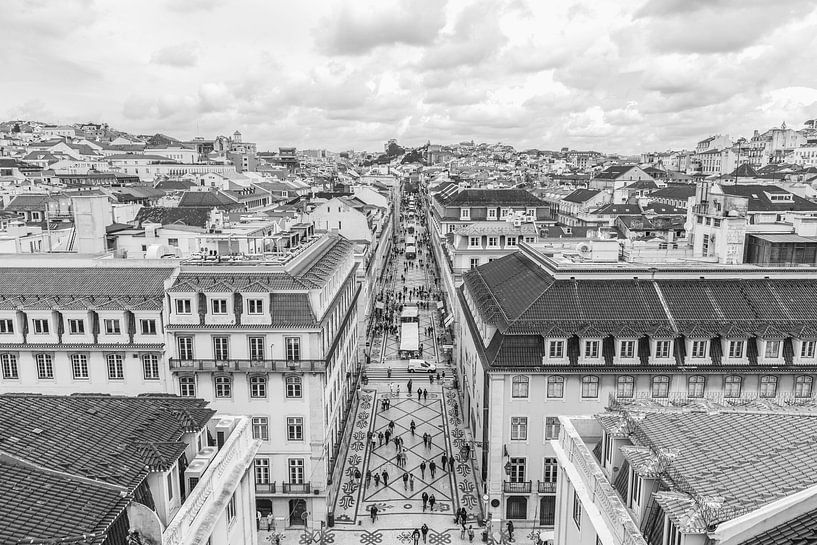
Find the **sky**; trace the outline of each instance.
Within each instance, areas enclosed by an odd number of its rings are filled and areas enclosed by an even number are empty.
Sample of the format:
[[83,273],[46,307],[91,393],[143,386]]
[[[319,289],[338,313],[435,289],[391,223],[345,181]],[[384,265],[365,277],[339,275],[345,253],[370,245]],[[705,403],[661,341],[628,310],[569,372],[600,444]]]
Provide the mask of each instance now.
[[800,129],[806,119],[817,118],[817,3],[812,0],[385,0],[143,0],[1,0],[0,5],[0,119],[27,119],[58,123],[101,121],[133,134],[161,133],[180,138],[211,137],[239,130],[261,150],[287,145],[335,150],[381,150],[390,137],[407,146],[468,140],[509,143],[519,149],[585,149],[623,153],[693,148],[698,139],[724,132],[735,138],[785,124]]

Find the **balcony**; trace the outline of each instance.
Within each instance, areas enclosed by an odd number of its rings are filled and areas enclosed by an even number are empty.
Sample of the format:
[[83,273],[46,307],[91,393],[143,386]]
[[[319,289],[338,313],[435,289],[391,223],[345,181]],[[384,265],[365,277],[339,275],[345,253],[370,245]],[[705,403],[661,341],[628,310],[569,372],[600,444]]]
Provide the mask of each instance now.
[[287,494],[310,494],[312,491],[310,482],[306,482],[304,483],[282,483],[282,493]]
[[551,494],[555,494],[556,490],[556,482],[550,482],[538,481],[538,493]]
[[503,491],[507,493],[530,493],[532,488],[532,481],[514,482],[504,481]]
[[228,372],[322,372],[326,370],[326,360],[264,360],[234,359],[224,360],[202,359],[183,360],[170,358],[169,362],[171,371],[180,372],[204,371],[215,372],[221,371]]
[[276,482],[260,483],[256,482],[255,484],[256,494],[276,494]]

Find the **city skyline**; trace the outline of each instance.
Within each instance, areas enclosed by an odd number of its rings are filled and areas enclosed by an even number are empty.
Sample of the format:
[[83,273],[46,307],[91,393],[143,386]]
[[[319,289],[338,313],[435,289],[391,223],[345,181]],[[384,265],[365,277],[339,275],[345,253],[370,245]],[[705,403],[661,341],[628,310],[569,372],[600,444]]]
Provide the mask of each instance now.
[[735,138],[784,123],[796,129],[815,116],[817,78],[803,70],[816,39],[809,30],[817,20],[817,9],[808,2],[788,2],[785,9],[761,2],[620,2],[610,5],[531,3],[520,0],[501,2],[395,2],[383,4],[305,2],[282,9],[260,3],[158,2],[144,6],[80,0],[65,3],[57,17],[46,3],[4,2],[0,12],[9,24],[0,44],[9,53],[0,64],[13,77],[7,80],[0,117],[67,123],[94,120],[131,133],[163,133],[179,138],[228,134],[238,128],[263,149],[284,146],[378,150],[390,137],[407,146],[468,140],[508,143],[518,148],[558,149],[564,147],[623,153],[690,147],[710,134],[727,133]]

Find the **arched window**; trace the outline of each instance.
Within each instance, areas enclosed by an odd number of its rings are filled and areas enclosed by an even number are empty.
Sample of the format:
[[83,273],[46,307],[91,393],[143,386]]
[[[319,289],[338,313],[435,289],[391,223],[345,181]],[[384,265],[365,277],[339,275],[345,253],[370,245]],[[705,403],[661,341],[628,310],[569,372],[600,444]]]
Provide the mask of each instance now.
[[191,376],[183,376],[179,378],[180,391],[180,395],[184,397],[196,397],[195,381],[195,377]]
[[232,395],[232,381],[231,377],[227,376],[217,376],[215,379],[215,398],[230,398]]
[[705,377],[700,375],[694,375],[689,377],[688,382],[688,397],[693,398],[701,398],[704,396],[705,388]]
[[620,376],[617,378],[616,393],[616,397],[623,398],[632,398],[634,395],[634,377],[626,375],[624,376]]
[[735,375],[730,375],[725,377],[724,384],[724,397],[733,398],[740,397],[741,393],[742,381],[742,377]]
[[599,380],[597,376],[590,375],[582,377],[582,398],[597,398],[599,390]]
[[522,375],[512,376],[512,398],[527,398],[529,394],[529,377]]
[[800,398],[807,398],[812,396],[813,377],[809,376],[802,375],[804,376],[797,376],[795,384],[795,397]]
[[547,398],[562,398],[564,394],[564,377],[560,376],[550,376],[547,380]]
[[655,398],[668,398],[669,385],[670,381],[668,376],[663,375],[659,375],[652,378],[651,395]]
[[250,379],[250,398],[263,398],[267,397],[267,380],[265,376],[252,376]]
[[777,384],[778,380],[776,376],[766,375],[761,377],[760,390],[760,397],[765,398],[771,398],[776,396]]
[[302,378],[296,375],[286,376],[286,398],[302,398]]

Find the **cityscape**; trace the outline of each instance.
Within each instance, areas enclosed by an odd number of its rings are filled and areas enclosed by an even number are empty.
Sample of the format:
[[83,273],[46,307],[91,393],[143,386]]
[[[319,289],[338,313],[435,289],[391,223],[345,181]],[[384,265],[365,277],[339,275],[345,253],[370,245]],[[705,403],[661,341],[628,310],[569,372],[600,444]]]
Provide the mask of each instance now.
[[352,3],[342,0],[283,6],[255,2],[159,1],[140,7],[101,0],[65,0],[65,5],[11,0],[0,7],[7,28],[0,65],[11,76],[0,92],[0,545],[457,545],[812,545],[817,543],[817,129],[817,80],[804,70],[816,46],[817,6],[796,0],[788,4],[627,0],[620,3],[433,0]]

